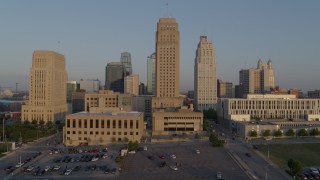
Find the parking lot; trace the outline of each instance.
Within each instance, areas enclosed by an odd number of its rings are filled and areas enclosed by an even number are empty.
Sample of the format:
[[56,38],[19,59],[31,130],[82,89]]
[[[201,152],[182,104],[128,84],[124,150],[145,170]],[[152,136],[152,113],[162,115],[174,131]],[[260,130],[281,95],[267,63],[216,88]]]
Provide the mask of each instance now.
[[[147,151],[140,151],[134,154],[130,154],[126,159],[120,175],[120,179],[216,179],[218,174],[221,174],[223,178],[230,180],[242,180],[249,179],[247,176],[239,167],[228,154],[224,148],[214,148],[208,144],[172,143],[174,144],[162,145],[149,145]],[[196,153],[198,149],[200,153]],[[171,157],[175,154],[175,158]],[[177,169],[172,168],[176,166]]]
[[[78,147],[76,148],[55,148],[37,153],[33,153],[26,151],[22,151],[23,155],[20,165],[10,163],[4,168],[1,174],[5,174],[5,178],[10,179],[37,179],[39,178],[44,179],[48,178],[59,179],[63,179],[68,178],[72,179],[95,178],[103,178],[108,177],[113,178],[119,176],[119,170],[115,159],[118,154],[118,150],[112,148],[100,147]],[[18,151],[16,154],[20,154]],[[15,159],[17,158],[15,154]]]

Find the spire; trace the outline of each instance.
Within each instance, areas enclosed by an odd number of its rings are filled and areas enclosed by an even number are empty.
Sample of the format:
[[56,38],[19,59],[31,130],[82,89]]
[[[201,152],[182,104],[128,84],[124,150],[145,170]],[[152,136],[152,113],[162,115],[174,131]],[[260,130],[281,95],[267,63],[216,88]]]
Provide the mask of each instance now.
[[270,58],[267,63],[269,69],[273,69],[272,60]]
[[261,59],[260,58],[257,64],[257,68],[259,69],[262,69],[263,67],[263,63]]

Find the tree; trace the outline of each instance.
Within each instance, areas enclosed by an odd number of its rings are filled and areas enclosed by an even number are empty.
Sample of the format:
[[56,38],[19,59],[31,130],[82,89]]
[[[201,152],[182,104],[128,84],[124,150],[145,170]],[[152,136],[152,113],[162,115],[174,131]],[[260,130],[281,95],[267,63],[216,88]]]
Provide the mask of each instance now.
[[316,136],[320,135],[319,129],[318,128],[314,128],[310,131],[309,135],[310,133],[310,136]]
[[293,129],[289,129],[286,133],[287,136],[291,136],[291,137],[295,135],[295,133]]
[[207,119],[217,119],[217,113],[214,109],[210,108],[209,110],[203,110],[203,115],[204,117],[202,118]]
[[198,133],[195,133],[194,137],[195,139],[199,139],[200,137]]
[[306,129],[301,129],[299,130],[297,135],[300,136],[308,136],[308,131],[307,133]]
[[128,144],[128,150],[131,151],[137,151],[139,149],[139,145],[138,141],[132,142],[131,140]]
[[295,176],[296,175],[300,172],[301,172],[302,168],[301,162],[297,160],[291,159],[289,159],[288,164],[289,169],[290,167],[290,172],[293,173],[291,174]]
[[283,134],[281,130],[280,129],[276,131],[275,130],[274,135],[276,137],[281,137]]
[[206,119],[204,119],[203,122],[203,130],[208,130],[208,129],[210,126],[210,124],[208,120]]
[[263,135],[265,137],[267,137],[271,135],[271,131],[268,129],[266,130],[264,130]]
[[30,121],[28,120],[26,120],[22,123],[25,124],[30,124]]
[[211,145],[215,147],[220,147],[224,145],[225,141],[218,138],[218,137],[215,133],[211,133],[209,137],[209,141],[213,144]]
[[37,125],[38,121],[36,120],[32,120],[32,122],[30,122],[34,125]]
[[253,130],[250,132],[250,137],[257,137],[258,133],[257,135],[257,131]]
[[53,122],[51,121],[47,121],[46,125],[49,129],[53,128]]
[[45,121],[44,120],[40,120],[39,123],[41,127],[43,127],[45,123]]

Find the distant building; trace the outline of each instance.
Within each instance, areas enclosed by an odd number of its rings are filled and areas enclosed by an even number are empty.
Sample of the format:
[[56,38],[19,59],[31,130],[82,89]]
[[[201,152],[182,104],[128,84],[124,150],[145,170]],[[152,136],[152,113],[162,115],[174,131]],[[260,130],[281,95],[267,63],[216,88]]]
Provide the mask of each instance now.
[[67,75],[65,63],[65,59],[64,55],[51,51],[44,51],[38,50],[33,52],[32,62],[32,66],[30,70],[29,87],[29,100],[26,105],[22,105],[22,121],[31,121],[35,120],[39,122],[40,121],[48,122],[49,121],[53,122],[58,120],[63,122],[67,111],[66,95],[67,91],[66,85],[67,83]]
[[100,88],[100,81],[98,79],[86,80],[81,79],[79,83],[80,85],[80,89],[85,90],[87,92],[98,92]]
[[132,73],[132,69],[131,58],[131,54],[128,52],[123,52],[122,54],[121,52],[120,62],[124,65],[125,71],[125,76],[131,75]]
[[222,98],[218,100],[218,105],[217,112],[219,117],[223,117],[225,119],[233,119],[237,117],[243,118],[243,116],[248,116],[253,119],[257,118],[266,119],[304,119],[308,116],[313,115],[320,115],[320,99],[297,99],[295,95],[284,95],[264,94],[266,95],[258,94],[250,94],[245,98],[241,98],[236,99],[232,98]]
[[217,101],[217,90],[216,67],[216,55],[214,47],[212,42],[207,39],[207,36],[200,36],[200,40],[197,47],[194,68],[194,99],[195,109],[198,111],[209,110],[207,109],[215,108]]
[[139,95],[139,75],[137,74],[131,74],[133,75],[129,75],[124,78],[124,93],[126,94]]
[[150,95],[142,95],[138,96],[133,96],[132,105],[132,109],[133,111],[144,112],[144,115],[145,119],[149,125],[151,124],[152,120],[152,105],[151,107],[152,101],[152,96]]
[[99,107],[103,109],[106,108],[122,108],[122,110],[127,111],[131,111],[132,109],[132,95],[128,94],[120,94],[119,92],[115,92],[108,90],[101,90],[98,92],[90,93],[86,93],[85,96],[85,111],[89,111],[93,107]]
[[105,80],[106,78],[105,85],[105,89],[107,90],[111,90],[115,92],[124,93],[124,79],[126,71],[124,66],[122,63],[118,62],[110,62],[112,63],[108,63],[106,67],[106,73]]
[[72,93],[77,91],[77,82],[75,81],[67,81],[67,102],[70,103],[72,102]]
[[145,95],[146,93],[146,88],[144,83],[140,83],[139,86],[139,95]]
[[260,58],[257,65],[257,68],[245,69],[241,70],[239,73],[239,83],[241,90],[242,94],[241,98],[248,94],[262,94],[270,92],[270,89],[275,88],[275,78],[273,66],[271,60],[269,60],[267,64],[264,64]]
[[72,93],[72,113],[74,113],[81,112],[85,110],[85,92],[86,94],[85,90],[79,90],[77,91]]
[[217,81],[217,94],[218,98],[232,98],[233,96],[233,84],[230,82],[225,82],[219,79]]
[[147,62],[147,94],[151,95],[155,95],[156,79],[156,54],[154,53],[149,56],[148,55]]
[[310,91],[306,92],[308,93],[308,98],[320,98],[320,90],[315,90],[314,91]]
[[270,92],[270,94],[284,95],[289,94],[294,95],[298,98],[299,98],[301,93],[302,93],[302,91],[297,89],[288,89],[290,90],[278,88],[276,87],[277,88],[272,88]]

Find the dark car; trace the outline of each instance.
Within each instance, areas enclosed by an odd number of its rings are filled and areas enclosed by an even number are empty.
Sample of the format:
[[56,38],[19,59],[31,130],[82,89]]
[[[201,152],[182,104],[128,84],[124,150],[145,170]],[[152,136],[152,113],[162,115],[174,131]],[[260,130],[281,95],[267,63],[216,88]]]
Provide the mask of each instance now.
[[148,159],[153,160],[155,159],[154,156],[148,156]]
[[105,168],[107,169],[103,172],[106,174],[109,174],[111,170],[109,168]]
[[116,168],[112,168],[111,171],[112,174],[115,174],[116,172]]
[[251,157],[251,154],[250,153],[246,153],[245,154],[247,157]]
[[165,159],[164,155],[159,155],[160,160],[161,159]]
[[162,161],[159,166],[159,167],[163,167],[166,166],[166,162],[164,161]]

